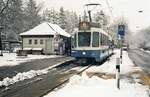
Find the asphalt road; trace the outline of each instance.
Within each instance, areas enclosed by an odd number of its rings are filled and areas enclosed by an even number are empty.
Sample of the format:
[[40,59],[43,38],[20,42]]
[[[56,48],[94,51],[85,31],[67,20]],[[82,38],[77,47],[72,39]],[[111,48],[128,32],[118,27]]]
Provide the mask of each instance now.
[[27,80],[26,80],[19,82],[16,83],[7,87],[8,88],[2,87],[4,88],[0,88],[0,97],[42,97],[40,96],[46,93],[50,90],[57,86],[58,85],[62,82],[69,78],[71,76],[75,74],[76,73],[78,73],[78,71],[74,70],[70,70],[73,68],[78,66],[71,63],[72,62],[67,62],[69,63],[66,63],[60,66],[55,67],[57,68],[52,69],[47,73],[49,74],[38,76],[37,77]]
[[148,53],[138,49],[131,49],[127,52],[129,53],[129,57],[130,57],[133,62],[134,60],[135,65],[139,66],[140,67],[150,76],[150,53]]
[[14,66],[10,66],[0,67],[0,80],[4,79],[2,78],[10,77],[10,78],[16,75],[17,73],[22,72],[26,72],[32,70],[40,70],[48,67],[61,62],[65,60],[67,60],[71,58],[72,57],[59,57],[57,58],[51,58],[43,59],[33,60],[29,62],[21,63],[20,65]]

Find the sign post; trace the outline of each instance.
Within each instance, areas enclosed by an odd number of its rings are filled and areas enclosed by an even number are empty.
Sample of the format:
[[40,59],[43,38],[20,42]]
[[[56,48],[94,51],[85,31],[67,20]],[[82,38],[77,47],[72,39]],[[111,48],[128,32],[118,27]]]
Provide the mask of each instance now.
[[118,36],[119,36],[121,40],[120,47],[120,53],[121,65],[122,63],[122,49],[123,41],[125,34],[125,25],[121,24],[122,25],[118,25]]
[[120,89],[120,58],[116,58],[116,78],[117,84],[117,88]]

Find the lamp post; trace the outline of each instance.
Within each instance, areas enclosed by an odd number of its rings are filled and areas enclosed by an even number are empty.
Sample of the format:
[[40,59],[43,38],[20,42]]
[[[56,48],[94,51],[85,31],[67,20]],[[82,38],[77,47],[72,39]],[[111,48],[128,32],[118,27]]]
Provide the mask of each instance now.
[[0,56],[3,56],[3,52],[2,39],[2,29],[3,29],[0,25],[0,48],[1,52]]

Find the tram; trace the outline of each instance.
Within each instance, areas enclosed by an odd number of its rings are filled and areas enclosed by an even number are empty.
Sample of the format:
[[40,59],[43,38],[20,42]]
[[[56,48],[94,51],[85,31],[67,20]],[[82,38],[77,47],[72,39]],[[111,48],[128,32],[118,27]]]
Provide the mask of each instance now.
[[109,45],[110,41],[111,41],[109,37],[110,37],[105,31],[98,27],[100,26],[97,24],[84,21],[82,22],[80,22],[79,25],[78,31],[74,33],[72,40],[72,45],[71,56],[76,58],[77,59],[85,59],[89,60],[91,59],[97,62],[100,62],[108,57],[112,52],[110,52],[110,48]]

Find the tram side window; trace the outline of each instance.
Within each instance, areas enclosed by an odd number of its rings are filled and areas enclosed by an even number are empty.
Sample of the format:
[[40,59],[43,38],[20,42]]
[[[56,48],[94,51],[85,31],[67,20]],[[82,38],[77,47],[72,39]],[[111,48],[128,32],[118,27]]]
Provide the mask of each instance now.
[[77,40],[76,35],[75,33],[73,38],[72,36],[72,47],[76,47],[77,43],[76,45],[76,38]]
[[101,35],[101,45],[108,45],[108,37],[106,35],[102,34]]
[[101,45],[104,45],[105,43],[105,39],[104,34],[101,34]]
[[106,40],[107,39],[106,45],[109,45],[109,40],[107,36]]
[[105,34],[104,37],[104,45],[106,45],[107,41]]
[[93,32],[93,36],[92,45],[94,47],[99,47],[99,32]]

